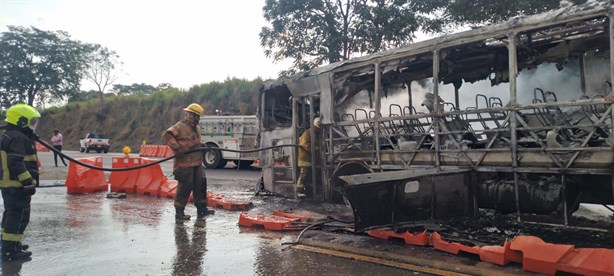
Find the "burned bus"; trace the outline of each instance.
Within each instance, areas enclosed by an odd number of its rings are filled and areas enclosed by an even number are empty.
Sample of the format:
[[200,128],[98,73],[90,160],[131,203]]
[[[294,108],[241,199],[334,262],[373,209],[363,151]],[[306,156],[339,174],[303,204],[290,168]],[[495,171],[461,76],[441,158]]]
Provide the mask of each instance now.
[[[416,220],[478,215],[481,208],[516,214],[520,221],[526,214],[550,216],[562,224],[567,224],[580,203],[614,204],[614,160],[612,74],[614,36],[613,23],[614,4],[590,2],[533,16],[515,18],[504,23],[444,36],[385,51],[332,64],[288,77],[266,82],[261,89],[259,120],[261,147],[297,144],[300,135],[316,117],[321,117],[321,130],[316,133],[320,145],[312,152],[311,184],[309,188],[313,198],[327,201],[345,201],[351,204],[358,229]],[[280,147],[261,152],[264,188],[268,191],[287,196],[293,196],[298,175],[296,147]]]

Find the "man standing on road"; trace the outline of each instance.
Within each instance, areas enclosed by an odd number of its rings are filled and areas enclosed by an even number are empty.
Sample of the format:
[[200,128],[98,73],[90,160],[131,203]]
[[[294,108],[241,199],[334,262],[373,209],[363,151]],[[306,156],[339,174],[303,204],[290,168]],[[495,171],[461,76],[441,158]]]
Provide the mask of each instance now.
[[[63,137],[59,130],[55,129],[53,132],[53,137],[52,135],[51,141],[53,148],[61,152],[62,150],[63,141]],[[54,158],[55,166],[58,167],[57,158],[59,154],[55,152],[54,153]],[[67,165],[62,156],[60,154],[60,158],[65,167]]]
[[28,246],[21,244],[21,240],[30,218],[30,207],[31,198],[35,193],[38,176],[37,154],[35,144],[35,130],[40,114],[34,107],[24,104],[17,104],[7,109],[5,122],[9,123],[5,127],[6,131],[0,137],[0,186],[5,209],[2,218],[2,247],[1,252],[3,261],[10,260],[30,260],[31,252],[27,251]]
[[[305,187],[306,181],[311,174],[312,161],[311,158],[311,133],[310,129],[306,129],[299,138],[298,166],[300,168],[300,172],[297,183],[297,197],[301,198],[306,197],[306,191]],[[318,135],[320,127],[320,118],[316,117],[313,122],[313,128],[315,136],[314,141],[316,153],[319,145]],[[312,185],[313,185],[313,179],[309,178]]]
[[163,142],[173,150],[175,155],[173,169],[173,173],[178,183],[177,191],[174,203],[176,213],[175,218],[178,223],[188,220],[191,218],[184,212],[190,193],[193,193],[195,207],[197,208],[197,220],[203,220],[206,215],[213,214],[214,210],[208,210],[206,203],[207,184],[203,164],[202,152],[198,151],[186,154],[184,152],[201,147],[201,137],[199,129],[199,120],[205,111],[199,104],[193,103],[183,109],[186,112],[184,118],[166,130],[163,134]]

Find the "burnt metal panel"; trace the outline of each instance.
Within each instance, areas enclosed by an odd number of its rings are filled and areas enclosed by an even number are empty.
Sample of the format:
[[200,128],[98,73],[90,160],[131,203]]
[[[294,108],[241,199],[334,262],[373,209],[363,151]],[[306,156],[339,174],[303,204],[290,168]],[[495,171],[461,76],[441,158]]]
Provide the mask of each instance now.
[[354,214],[355,231],[359,232],[372,228],[393,225],[418,220],[446,218],[460,216],[469,216],[472,212],[469,182],[471,169],[463,169],[445,170],[439,171],[435,169],[409,170],[343,176],[339,177],[349,184],[342,192],[350,203]]

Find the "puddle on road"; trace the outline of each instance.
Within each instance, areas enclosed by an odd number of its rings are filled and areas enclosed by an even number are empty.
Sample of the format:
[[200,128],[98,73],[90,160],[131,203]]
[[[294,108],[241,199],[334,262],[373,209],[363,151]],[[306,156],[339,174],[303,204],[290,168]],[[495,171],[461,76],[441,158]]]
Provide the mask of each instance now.
[[[26,231],[24,241],[33,253],[32,261],[24,263],[2,262],[2,274],[45,275],[245,275],[270,275],[289,274],[312,275],[366,275],[371,274],[406,275],[407,271],[302,251],[283,246],[281,242],[295,239],[297,232],[281,233],[241,227],[237,225],[240,212],[220,210],[206,220],[204,227],[194,227],[195,219],[178,226],[174,223],[174,205],[171,199],[132,195],[125,199],[106,199],[104,193],[81,195],[67,195],[64,187],[39,189],[33,199],[31,221]],[[195,208],[190,202],[185,212],[195,217]]]

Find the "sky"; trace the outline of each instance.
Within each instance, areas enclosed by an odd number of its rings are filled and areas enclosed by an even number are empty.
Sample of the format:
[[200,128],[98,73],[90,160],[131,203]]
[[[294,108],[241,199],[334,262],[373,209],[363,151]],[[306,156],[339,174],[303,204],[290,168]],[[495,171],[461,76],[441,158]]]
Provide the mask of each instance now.
[[155,86],[161,83],[171,83],[174,87],[188,88],[194,85],[224,80],[229,77],[244,78],[250,80],[260,76],[265,79],[277,77],[278,73],[291,65],[290,61],[275,63],[264,55],[258,36],[261,28],[266,24],[262,16],[262,10],[265,0],[176,0],[172,1],[144,0],[0,0],[0,32],[6,32],[9,25],[28,27],[32,26],[47,31],[67,31],[72,39],[88,43],[96,43],[118,52],[123,65],[123,75],[114,83],[128,85],[135,83],[143,83]]

